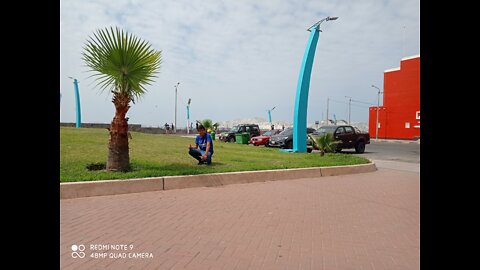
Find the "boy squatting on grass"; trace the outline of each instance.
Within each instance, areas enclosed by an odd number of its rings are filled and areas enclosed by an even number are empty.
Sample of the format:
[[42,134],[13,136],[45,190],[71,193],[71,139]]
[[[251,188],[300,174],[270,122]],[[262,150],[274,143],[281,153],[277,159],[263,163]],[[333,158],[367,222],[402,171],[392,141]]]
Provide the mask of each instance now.
[[202,125],[198,125],[197,130],[199,134],[195,139],[195,147],[189,146],[189,154],[193,157],[198,160],[198,165],[205,164],[210,165],[212,161],[211,160],[213,153],[214,153],[213,148],[213,142],[210,134],[206,132],[206,128]]

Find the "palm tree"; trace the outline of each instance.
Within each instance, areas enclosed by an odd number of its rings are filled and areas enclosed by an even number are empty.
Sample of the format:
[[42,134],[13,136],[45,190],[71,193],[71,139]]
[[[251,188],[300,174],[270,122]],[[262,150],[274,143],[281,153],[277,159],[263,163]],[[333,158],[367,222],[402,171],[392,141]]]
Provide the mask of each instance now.
[[313,142],[320,151],[320,155],[324,157],[325,152],[333,152],[336,144],[337,144],[341,141],[334,141],[333,138],[332,134],[328,133],[326,133],[322,136],[316,137],[318,136],[312,137],[314,136],[309,135]]
[[210,129],[211,130],[219,126],[219,123],[212,123],[214,122],[210,119],[205,119],[203,120],[197,120],[197,123],[200,125],[204,126],[207,131]]
[[130,169],[129,156],[128,131],[128,120],[125,116],[130,107],[129,102],[133,102],[147,92],[145,85],[151,85],[152,79],[158,71],[161,61],[161,51],[156,51],[146,42],[127,32],[125,32],[117,27],[108,29],[108,28],[97,30],[93,37],[88,40],[84,47],[82,58],[91,71],[95,73],[91,76],[95,76],[102,91],[107,89],[112,93],[113,97],[112,101],[115,107],[115,115],[111,123],[109,130],[110,135],[108,149],[108,157],[106,169],[112,171],[126,171]]

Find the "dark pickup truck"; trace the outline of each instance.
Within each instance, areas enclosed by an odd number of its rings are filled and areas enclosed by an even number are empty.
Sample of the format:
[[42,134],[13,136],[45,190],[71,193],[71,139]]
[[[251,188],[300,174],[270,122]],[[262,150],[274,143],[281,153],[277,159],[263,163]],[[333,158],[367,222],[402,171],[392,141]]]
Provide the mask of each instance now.
[[[327,126],[323,126],[317,129],[311,136],[314,137],[318,136],[322,136],[326,133],[332,134],[335,141],[340,141],[336,146],[335,152],[339,152],[343,149],[355,148],[356,153],[364,153],[366,144],[370,144],[370,136],[368,132],[362,132],[356,127],[348,125],[329,125]],[[307,147],[314,148],[316,149],[310,137],[307,141]]]
[[232,127],[230,131],[221,133],[219,137],[219,140],[226,142],[236,142],[236,135],[241,133],[246,132],[250,133],[249,139],[252,137],[256,136],[260,136],[260,130],[258,124],[242,124]]

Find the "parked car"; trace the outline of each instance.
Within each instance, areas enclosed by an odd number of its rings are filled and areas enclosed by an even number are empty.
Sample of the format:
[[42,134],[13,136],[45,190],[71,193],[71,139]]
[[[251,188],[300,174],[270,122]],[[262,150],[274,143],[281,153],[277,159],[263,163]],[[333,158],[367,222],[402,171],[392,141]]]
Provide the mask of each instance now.
[[240,133],[246,132],[250,133],[250,137],[257,136],[261,135],[260,134],[260,130],[258,124],[241,124],[231,128],[228,132],[222,133],[220,134],[219,139],[220,140],[226,142],[236,142],[236,135]]
[[[339,152],[343,149],[355,148],[356,153],[364,153],[366,144],[370,144],[370,136],[368,132],[362,132],[356,127],[348,125],[329,125],[327,126],[323,126],[317,129],[311,136],[314,137],[322,136],[326,133],[332,134],[334,140],[341,141],[336,146],[335,152]],[[307,140],[307,148],[312,148],[317,149],[317,148],[309,137]]]
[[251,137],[249,143],[255,145],[253,146],[265,145],[267,148],[268,146],[268,142],[271,136],[278,134],[281,131],[279,130],[269,130],[265,132],[262,135],[258,136]]
[[[268,145],[270,147],[278,147],[288,149],[292,149],[293,147],[293,128],[286,128],[285,130],[280,133],[276,135],[271,136]],[[307,128],[307,134],[311,134],[316,130],[312,128]],[[311,152],[311,148],[310,151],[307,147],[307,151]]]

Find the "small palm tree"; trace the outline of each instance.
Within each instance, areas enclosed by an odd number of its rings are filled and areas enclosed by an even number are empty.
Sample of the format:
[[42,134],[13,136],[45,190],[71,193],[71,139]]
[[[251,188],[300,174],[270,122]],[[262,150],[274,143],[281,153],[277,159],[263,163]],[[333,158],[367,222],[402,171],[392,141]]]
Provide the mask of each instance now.
[[158,71],[161,61],[161,51],[156,51],[146,42],[118,28],[108,28],[97,30],[93,37],[89,39],[84,47],[82,58],[91,71],[95,73],[91,76],[96,76],[97,84],[103,90],[108,89],[113,95],[112,101],[115,107],[115,115],[111,123],[109,130],[110,135],[108,149],[108,157],[106,169],[112,171],[126,171],[130,168],[129,157],[128,130],[128,118],[126,118],[126,114],[130,107],[130,101],[134,102],[141,96],[147,92],[145,85],[151,85],[152,79]]
[[313,142],[320,151],[320,155],[324,157],[325,152],[333,152],[336,144],[337,144],[341,141],[334,141],[333,138],[332,134],[328,133],[326,133],[323,135],[318,137],[314,137],[310,135],[309,136],[312,140]]
[[212,123],[214,122],[210,119],[206,119],[202,120],[197,120],[197,123],[200,125],[204,126],[207,131],[209,130],[213,130],[215,128],[219,126],[219,123]]

